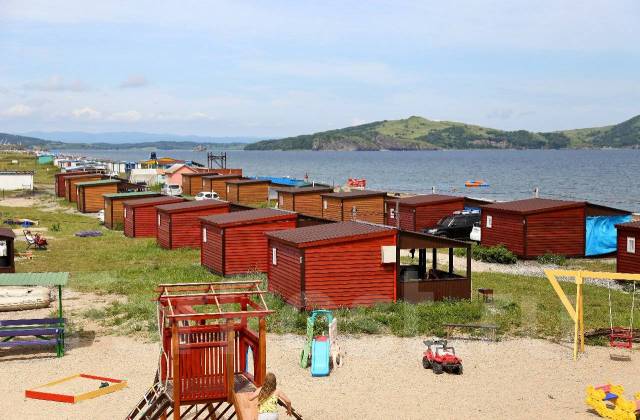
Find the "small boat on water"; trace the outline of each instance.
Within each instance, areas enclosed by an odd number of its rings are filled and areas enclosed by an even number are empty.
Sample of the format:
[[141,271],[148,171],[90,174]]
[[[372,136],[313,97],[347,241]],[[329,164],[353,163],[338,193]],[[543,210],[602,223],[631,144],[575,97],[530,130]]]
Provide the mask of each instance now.
[[469,180],[465,182],[465,187],[469,188],[484,187],[488,187],[490,186],[486,181],[482,180]]
[[45,308],[49,307],[51,300],[49,288],[37,286],[38,287],[15,287],[10,286],[0,288],[0,312],[7,311],[13,311],[34,309]]

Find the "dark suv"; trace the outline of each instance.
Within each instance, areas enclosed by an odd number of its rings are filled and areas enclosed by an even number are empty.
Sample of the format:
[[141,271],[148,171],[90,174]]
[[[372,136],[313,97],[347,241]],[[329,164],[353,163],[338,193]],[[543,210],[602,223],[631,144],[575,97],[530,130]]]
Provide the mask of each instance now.
[[456,212],[449,216],[442,218],[437,224],[435,228],[428,229],[424,229],[424,232],[429,234],[451,238],[460,239],[469,239],[470,234],[474,225],[480,223],[480,212],[476,210],[466,211]]

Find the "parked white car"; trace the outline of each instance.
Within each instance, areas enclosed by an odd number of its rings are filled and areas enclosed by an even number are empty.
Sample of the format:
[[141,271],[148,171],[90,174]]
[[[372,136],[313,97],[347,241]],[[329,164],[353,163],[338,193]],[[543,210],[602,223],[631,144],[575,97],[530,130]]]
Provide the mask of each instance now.
[[174,184],[168,184],[163,187],[163,193],[166,195],[173,196],[177,196],[182,194],[182,189],[180,185]]
[[478,222],[473,227],[470,234],[470,239],[475,242],[480,243],[481,241],[481,228]]
[[204,192],[200,192],[195,196],[195,200],[199,201],[203,200],[216,199],[220,198],[218,194],[214,192],[208,192],[202,191]]

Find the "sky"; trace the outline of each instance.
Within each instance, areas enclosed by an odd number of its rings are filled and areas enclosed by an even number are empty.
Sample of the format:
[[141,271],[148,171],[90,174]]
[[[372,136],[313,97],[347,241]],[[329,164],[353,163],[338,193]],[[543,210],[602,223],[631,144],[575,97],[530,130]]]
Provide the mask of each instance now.
[[136,131],[214,136],[278,137],[310,133],[375,121],[419,115],[429,119],[459,121],[503,129],[555,130],[606,125],[626,120],[640,113],[640,2],[636,0],[568,0],[332,1],[172,1],[0,0],[0,132],[21,133],[32,131]]

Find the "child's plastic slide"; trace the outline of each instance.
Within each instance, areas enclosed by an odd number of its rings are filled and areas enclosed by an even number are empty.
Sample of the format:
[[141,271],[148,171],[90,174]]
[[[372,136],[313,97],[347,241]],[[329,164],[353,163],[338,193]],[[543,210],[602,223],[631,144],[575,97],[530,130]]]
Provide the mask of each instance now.
[[312,347],[312,354],[311,373],[313,377],[329,376],[330,343],[327,336],[318,336],[313,340]]

